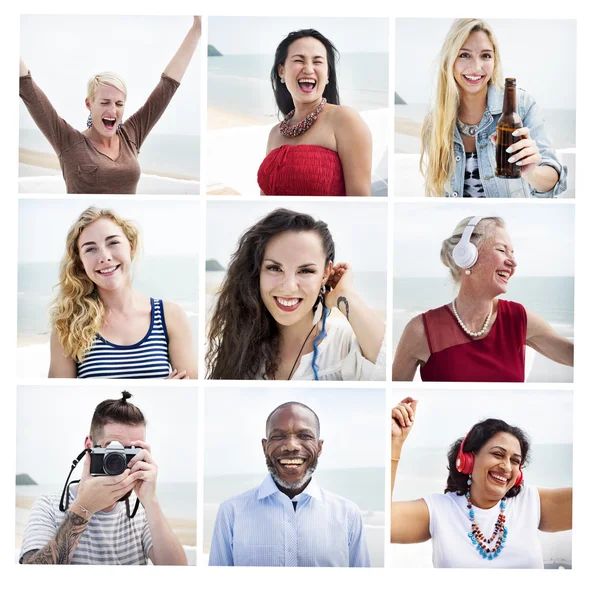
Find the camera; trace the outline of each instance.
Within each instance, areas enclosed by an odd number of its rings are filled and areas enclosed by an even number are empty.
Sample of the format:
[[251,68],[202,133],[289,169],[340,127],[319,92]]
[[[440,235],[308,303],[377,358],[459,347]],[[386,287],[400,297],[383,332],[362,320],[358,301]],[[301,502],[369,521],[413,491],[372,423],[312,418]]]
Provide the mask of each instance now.
[[127,467],[130,460],[142,450],[140,447],[130,446],[123,447],[119,442],[113,441],[104,448],[97,446],[91,449],[90,456],[91,461],[90,468],[90,474],[93,476],[114,476],[119,475],[124,472]]

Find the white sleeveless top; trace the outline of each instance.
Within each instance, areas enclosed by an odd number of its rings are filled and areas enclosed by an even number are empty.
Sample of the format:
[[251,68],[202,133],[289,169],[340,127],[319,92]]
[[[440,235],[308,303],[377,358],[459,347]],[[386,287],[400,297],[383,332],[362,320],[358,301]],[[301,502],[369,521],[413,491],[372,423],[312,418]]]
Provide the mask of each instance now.
[[[538,534],[541,513],[539,494],[537,488],[524,485],[519,496],[507,499],[504,513],[506,518],[505,525],[508,531],[505,547],[495,559],[490,560],[482,558],[468,536],[471,531],[471,523],[469,519],[466,498],[453,493],[428,495],[424,498],[430,513],[430,531],[433,547],[433,567],[452,568],[544,568],[541,545]],[[491,509],[481,509],[474,506],[475,521],[486,538],[491,536],[500,511],[499,503]]]

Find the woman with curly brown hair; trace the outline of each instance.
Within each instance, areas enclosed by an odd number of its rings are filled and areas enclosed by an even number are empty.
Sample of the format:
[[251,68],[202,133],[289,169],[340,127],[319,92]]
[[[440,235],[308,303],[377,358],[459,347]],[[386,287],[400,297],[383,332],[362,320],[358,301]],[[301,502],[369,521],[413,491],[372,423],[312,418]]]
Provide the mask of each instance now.
[[[308,215],[285,209],[277,209],[266,216],[244,233],[227,269],[209,325],[209,347],[206,359],[209,379],[384,380],[384,324],[355,292],[351,266],[346,263],[334,264],[335,247],[328,225]],[[327,323],[327,316],[332,308],[337,308],[346,318],[337,323]]]
[[185,379],[197,377],[197,362],[188,320],[181,308],[176,304],[144,296],[133,289],[132,278],[133,264],[140,245],[139,229],[130,221],[122,219],[109,209],[89,207],[79,217],[69,230],[66,242],[66,251],[61,263],[58,291],[51,310],[51,358],[49,377],[82,378],[166,378]]

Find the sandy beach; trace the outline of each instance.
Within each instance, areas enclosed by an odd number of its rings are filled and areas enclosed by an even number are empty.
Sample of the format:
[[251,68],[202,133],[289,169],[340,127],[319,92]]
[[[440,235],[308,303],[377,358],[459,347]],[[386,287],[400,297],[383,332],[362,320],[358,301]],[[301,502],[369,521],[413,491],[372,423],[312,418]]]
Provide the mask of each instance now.
[[273,116],[263,117],[258,117],[228,110],[209,105],[207,109],[207,130],[214,130],[228,128],[253,126],[258,125],[276,124],[278,122],[277,118]]

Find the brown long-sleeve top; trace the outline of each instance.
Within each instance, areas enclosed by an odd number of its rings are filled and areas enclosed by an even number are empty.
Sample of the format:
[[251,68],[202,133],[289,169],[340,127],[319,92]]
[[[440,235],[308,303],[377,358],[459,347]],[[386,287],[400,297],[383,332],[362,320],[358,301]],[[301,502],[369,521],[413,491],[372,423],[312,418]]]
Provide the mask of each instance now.
[[180,84],[163,73],[160,81],[143,106],[121,125],[117,132],[120,140],[120,155],[114,160],[97,150],[86,136],[71,126],[59,116],[45,95],[35,83],[30,74],[20,77],[20,95],[33,119],[53,148],[58,156],[68,193],[95,194],[135,194],[140,175],[140,168],[137,156],[146,137],[162,115]]

